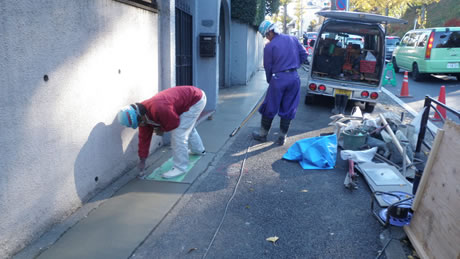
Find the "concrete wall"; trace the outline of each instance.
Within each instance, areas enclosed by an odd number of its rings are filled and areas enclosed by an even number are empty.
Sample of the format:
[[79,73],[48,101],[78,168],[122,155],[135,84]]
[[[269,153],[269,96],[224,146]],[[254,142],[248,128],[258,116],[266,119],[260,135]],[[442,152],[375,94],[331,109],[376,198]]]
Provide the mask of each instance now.
[[160,23],[159,30],[159,34],[161,37],[159,43],[159,47],[160,51],[159,56],[160,63],[159,74],[159,80],[160,90],[166,89],[176,85],[176,58],[175,25],[175,1],[167,0],[157,0],[157,2],[161,11],[159,23]]
[[218,35],[219,22],[220,1],[212,0],[198,0],[194,7],[194,34],[195,40],[193,57],[194,55],[194,77],[195,85],[204,90],[207,95],[207,104],[204,110],[215,110],[217,106],[218,86],[218,44],[216,47],[216,57],[200,57],[199,48],[199,34],[204,33]]
[[265,45],[264,40],[261,35],[261,34],[257,32],[254,28],[248,26],[247,46],[248,46],[247,50],[247,54],[246,81],[250,81],[249,80],[259,68],[263,67],[263,50]]
[[230,79],[232,85],[245,85],[247,81],[246,70],[247,64],[247,51],[248,45],[243,43],[247,43],[247,32],[248,28],[247,25],[234,20],[232,20],[231,25],[231,46],[232,50],[231,61],[231,68]]
[[[231,0],[195,0],[195,1],[181,0],[186,2],[190,7],[193,20],[193,84],[206,92],[207,96],[207,104],[204,110],[211,111],[216,110],[219,91],[219,59],[224,59],[225,85],[230,85],[231,81],[229,76],[231,68],[230,63],[230,58],[232,51],[232,47],[240,48],[248,41],[245,39],[236,46],[230,45],[231,37],[230,20]],[[200,46],[200,35],[202,33],[215,35],[217,39],[216,48],[216,57],[201,57],[199,52]],[[220,44],[225,44],[225,57],[221,57],[219,52]],[[224,25],[220,27],[220,15],[224,15]],[[219,31],[221,27],[225,29],[224,33]],[[223,13],[221,13],[221,6],[223,9]],[[222,33],[223,37],[218,37]]]
[[245,85],[249,80],[257,69],[258,69],[262,66],[263,56],[264,39],[261,36],[255,29],[247,25],[234,20],[232,20],[231,25],[231,50],[232,48],[230,76],[232,86],[233,85]]
[[[17,0],[1,0],[0,5],[0,95],[0,119],[3,123],[0,129],[0,163],[2,170],[0,174],[0,257],[7,257],[54,224],[69,215],[93,194],[133,167],[137,161],[137,139],[135,130],[123,128],[117,123],[116,116],[119,107],[148,98],[159,91],[159,14],[137,8],[111,0],[43,0],[39,1]],[[152,147],[159,145],[160,140],[154,137]]]

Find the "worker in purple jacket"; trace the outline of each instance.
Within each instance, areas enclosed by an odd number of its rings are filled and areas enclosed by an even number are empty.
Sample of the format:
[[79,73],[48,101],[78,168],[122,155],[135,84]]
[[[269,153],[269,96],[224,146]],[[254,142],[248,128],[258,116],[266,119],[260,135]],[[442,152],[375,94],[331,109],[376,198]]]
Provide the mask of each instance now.
[[307,53],[296,37],[279,33],[277,26],[273,23],[269,21],[263,21],[259,27],[259,32],[270,41],[264,48],[264,65],[267,81],[269,85],[265,99],[259,109],[262,116],[260,129],[252,133],[254,139],[260,141],[265,142],[272,123],[273,118],[278,114],[280,117],[280,135],[276,142],[280,145],[285,145],[286,137],[291,121],[295,116],[300,97],[300,79],[298,75],[297,70],[307,58]]

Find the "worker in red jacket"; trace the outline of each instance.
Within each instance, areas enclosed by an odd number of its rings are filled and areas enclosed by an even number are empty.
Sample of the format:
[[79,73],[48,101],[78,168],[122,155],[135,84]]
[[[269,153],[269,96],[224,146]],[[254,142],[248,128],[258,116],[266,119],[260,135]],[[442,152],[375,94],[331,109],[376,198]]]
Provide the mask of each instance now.
[[204,156],[205,150],[202,141],[195,127],[197,121],[206,104],[206,95],[202,90],[193,86],[177,86],[162,91],[151,98],[139,103],[129,105],[122,108],[118,114],[118,120],[122,125],[136,129],[139,125],[139,136],[138,153],[140,160],[138,167],[141,171],[140,176],[144,175],[145,161],[148,156],[151,140],[153,133],[161,135],[165,132],[171,131],[171,140],[173,155],[173,161],[174,165],[172,169],[161,176],[164,178],[173,178],[185,173],[187,169],[189,161],[189,153],[188,144],[190,141],[190,153]]

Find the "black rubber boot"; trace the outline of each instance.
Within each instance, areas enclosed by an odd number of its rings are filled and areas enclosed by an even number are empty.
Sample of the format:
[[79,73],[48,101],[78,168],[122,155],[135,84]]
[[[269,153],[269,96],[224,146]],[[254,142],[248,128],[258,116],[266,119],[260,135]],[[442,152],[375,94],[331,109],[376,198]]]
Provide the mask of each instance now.
[[345,113],[345,109],[347,105],[348,100],[348,96],[347,95],[337,94],[334,99],[334,108],[332,111],[333,114],[343,114]]
[[334,107],[331,112],[334,114],[338,114],[340,113],[339,111],[340,101],[337,95],[334,98]]
[[270,130],[273,118],[270,118],[262,116],[260,129],[253,132],[252,135],[254,139],[261,142],[265,142],[267,141],[267,137],[269,130]]
[[284,145],[286,141],[287,133],[289,129],[291,121],[290,119],[285,119],[281,118],[280,123],[280,135],[276,143],[279,145]]

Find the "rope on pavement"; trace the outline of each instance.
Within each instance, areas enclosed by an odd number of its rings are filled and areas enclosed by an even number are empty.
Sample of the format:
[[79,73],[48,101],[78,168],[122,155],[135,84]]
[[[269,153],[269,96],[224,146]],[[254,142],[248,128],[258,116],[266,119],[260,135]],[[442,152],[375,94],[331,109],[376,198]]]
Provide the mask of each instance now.
[[239,173],[238,179],[232,194],[228,201],[227,202],[224,212],[219,225],[216,230],[202,258],[206,258],[207,254],[211,247],[217,235],[220,230],[226,216],[228,209],[229,206],[235,195],[242,177],[245,164],[248,154],[249,148],[251,147],[252,143],[252,137],[246,150],[245,154]]

